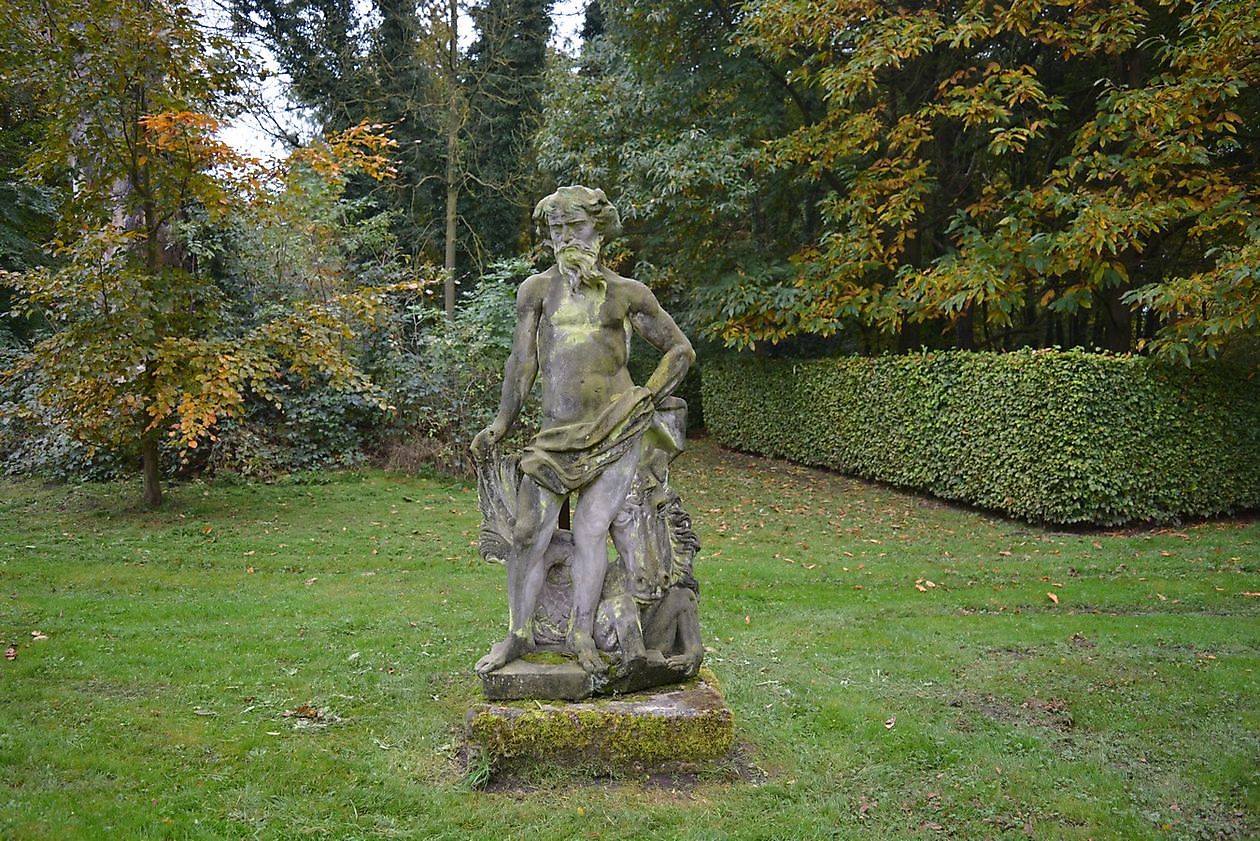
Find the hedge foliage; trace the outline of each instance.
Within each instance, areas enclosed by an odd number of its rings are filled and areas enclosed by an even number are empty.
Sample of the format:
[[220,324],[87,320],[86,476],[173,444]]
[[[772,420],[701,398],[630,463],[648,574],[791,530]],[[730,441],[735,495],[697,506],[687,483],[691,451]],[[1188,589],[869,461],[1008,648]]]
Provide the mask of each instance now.
[[704,369],[703,396],[707,428],[723,445],[870,478],[1043,523],[1107,525],[1226,513],[1260,507],[1260,377],[1248,377],[1248,367],[1219,363],[1172,369],[1141,357],[1106,356],[1078,351],[1039,350],[1000,354],[957,351],[900,356],[791,360],[733,356],[710,360]]

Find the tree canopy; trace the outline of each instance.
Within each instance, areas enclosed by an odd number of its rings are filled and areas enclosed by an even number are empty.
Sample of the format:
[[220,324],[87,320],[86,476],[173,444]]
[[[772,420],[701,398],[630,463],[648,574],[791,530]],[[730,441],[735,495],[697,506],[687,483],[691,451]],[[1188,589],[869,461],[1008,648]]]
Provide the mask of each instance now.
[[1257,84],[1260,23],[1246,0],[1081,3],[1052,0],[896,3],[868,1],[771,0],[669,4],[603,1],[604,32],[554,84],[540,144],[543,164],[555,172],[615,182],[626,196],[641,258],[688,287],[699,327],[736,347],[808,336],[834,336],[866,351],[921,345],[1001,348],[1058,344],[1124,351],[1148,347],[1179,358],[1218,351],[1231,336],[1257,332]]

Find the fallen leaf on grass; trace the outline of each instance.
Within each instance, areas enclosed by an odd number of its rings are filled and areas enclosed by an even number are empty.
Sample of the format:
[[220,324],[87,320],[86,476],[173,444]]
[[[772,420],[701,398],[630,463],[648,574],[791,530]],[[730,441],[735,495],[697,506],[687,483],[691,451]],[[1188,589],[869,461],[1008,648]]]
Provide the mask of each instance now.
[[1049,600],[1056,605],[1059,604],[1059,599],[1058,595],[1052,592],[1047,592],[1046,594]]
[[745,615],[744,620],[746,624],[750,624],[751,620],[750,615]]
[[320,720],[324,718],[324,712],[322,709],[313,707],[308,704],[302,704],[292,710],[287,710],[283,713],[283,717],[288,718],[299,718],[313,720]]
[[1239,594],[1245,597],[1251,597],[1253,598],[1260,597],[1260,592],[1243,592]]
[[16,645],[10,645],[6,648],[4,656],[6,660],[12,661],[17,658],[17,649]]
[[304,581],[305,586],[312,586],[318,579],[318,577],[310,577]]
[[285,718],[293,719],[293,725],[295,729],[324,728],[331,724],[342,721],[340,717],[322,708],[315,708],[308,704],[302,704],[292,710],[282,713]]
[[914,585],[916,589],[921,592],[926,592],[927,588],[921,584],[917,583]]
[[247,574],[254,574],[256,571],[254,566],[250,565],[251,566],[247,566],[246,570]]
[[44,641],[49,639],[48,635],[39,630],[35,630],[31,632],[32,639],[35,641]]
[[891,715],[884,723],[885,728],[890,730],[894,728],[896,723],[896,717]]

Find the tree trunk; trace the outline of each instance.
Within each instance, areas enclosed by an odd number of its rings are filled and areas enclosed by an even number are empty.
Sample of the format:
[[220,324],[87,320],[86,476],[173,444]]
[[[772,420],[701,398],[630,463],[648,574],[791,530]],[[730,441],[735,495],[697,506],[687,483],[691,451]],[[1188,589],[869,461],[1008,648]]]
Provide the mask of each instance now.
[[445,224],[445,273],[444,296],[445,312],[448,319],[453,318],[455,309],[457,210],[459,187],[457,180],[458,166],[457,162],[459,121],[458,81],[457,77],[458,45],[458,0],[449,0],[448,89],[446,193]]
[[162,503],[162,490],[160,481],[158,436],[156,430],[143,433],[141,441],[141,449],[143,476],[143,500],[145,507],[153,509],[160,507]]

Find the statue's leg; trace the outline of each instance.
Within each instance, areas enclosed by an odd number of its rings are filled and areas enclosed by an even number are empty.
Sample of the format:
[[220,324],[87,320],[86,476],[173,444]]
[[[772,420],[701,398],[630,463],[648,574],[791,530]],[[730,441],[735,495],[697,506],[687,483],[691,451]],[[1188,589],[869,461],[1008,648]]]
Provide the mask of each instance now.
[[475,668],[480,674],[492,671],[528,652],[533,647],[533,618],[546,575],[545,555],[556,528],[563,497],[540,486],[528,475],[522,477],[517,499],[517,518],[514,526],[512,551],[507,561],[507,579],[509,610],[509,635],[493,647],[490,652],[479,660]]
[[614,617],[619,649],[626,669],[636,668],[647,657],[639,609],[630,591],[630,581],[635,573],[636,561],[634,553],[641,548],[638,544],[637,518],[629,515],[623,504],[610,525],[610,531],[623,571],[621,578],[625,581],[627,591],[617,595],[613,605],[622,607]]
[[600,598],[608,561],[607,546],[611,522],[623,504],[632,483],[641,453],[641,442],[636,442],[635,446],[581,491],[572,518],[575,549],[572,567],[574,590],[574,609],[569,642],[581,665],[588,672],[602,671],[603,667],[593,636],[594,614]]

